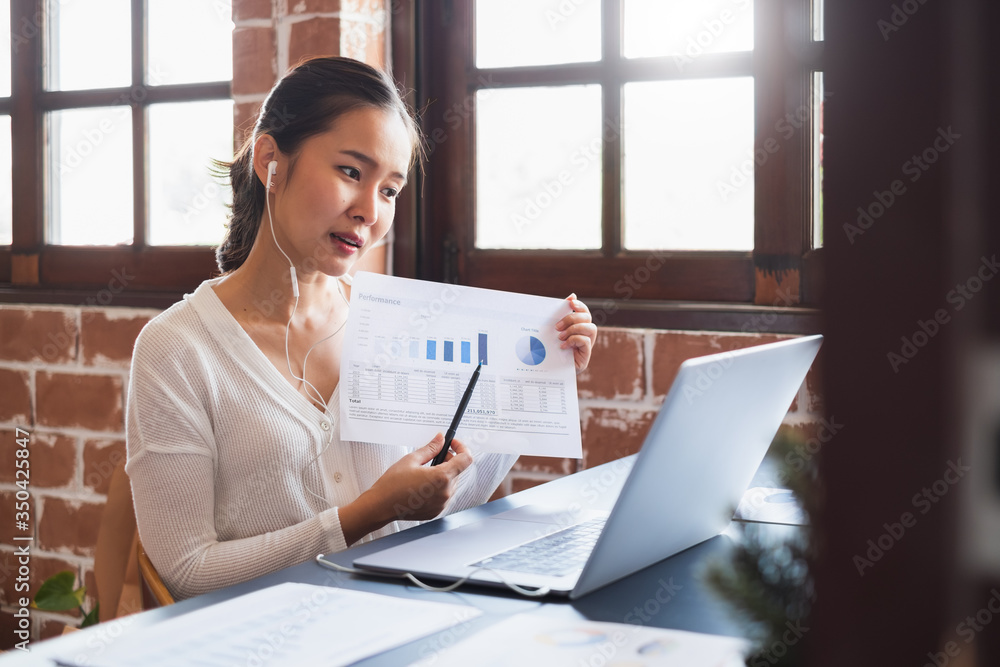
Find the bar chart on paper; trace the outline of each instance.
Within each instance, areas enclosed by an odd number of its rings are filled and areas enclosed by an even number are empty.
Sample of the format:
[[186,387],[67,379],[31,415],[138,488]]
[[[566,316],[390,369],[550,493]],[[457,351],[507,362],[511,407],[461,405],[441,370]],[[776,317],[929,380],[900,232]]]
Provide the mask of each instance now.
[[483,364],[480,378],[462,421],[457,437],[464,442],[472,441],[483,450],[558,456],[580,456],[579,416],[572,353],[560,349],[554,325],[569,310],[561,300],[359,273],[352,290],[352,305],[341,371],[341,428],[344,439],[391,443],[408,442],[446,430],[476,365]]
[[488,333],[476,333],[474,339],[438,338],[410,338],[404,341],[395,340],[389,341],[383,336],[375,336],[376,348],[381,349],[382,353],[394,357],[404,354],[407,359],[413,361],[421,360],[450,362],[475,365],[479,363],[488,364]]

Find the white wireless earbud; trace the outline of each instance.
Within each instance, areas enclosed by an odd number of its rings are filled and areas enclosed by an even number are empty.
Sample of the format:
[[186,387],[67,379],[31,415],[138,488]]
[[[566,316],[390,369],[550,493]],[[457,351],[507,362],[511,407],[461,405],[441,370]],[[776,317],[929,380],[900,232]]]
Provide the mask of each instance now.
[[266,186],[265,187],[268,192],[272,184],[272,180],[273,176],[276,172],[277,166],[277,162],[273,160],[269,162],[268,167]]

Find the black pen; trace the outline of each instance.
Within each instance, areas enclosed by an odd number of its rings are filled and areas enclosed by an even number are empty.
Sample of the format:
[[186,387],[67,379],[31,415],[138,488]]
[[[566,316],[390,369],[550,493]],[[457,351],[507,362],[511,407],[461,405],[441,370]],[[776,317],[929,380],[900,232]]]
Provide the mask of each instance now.
[[473,374],[462,398],[449,428],[446,433],[444,445],[437,455],[431,460],[431,466],[435,466],[444,462],[460,422],[470,400],[481,371],[482,362],[480,362]]

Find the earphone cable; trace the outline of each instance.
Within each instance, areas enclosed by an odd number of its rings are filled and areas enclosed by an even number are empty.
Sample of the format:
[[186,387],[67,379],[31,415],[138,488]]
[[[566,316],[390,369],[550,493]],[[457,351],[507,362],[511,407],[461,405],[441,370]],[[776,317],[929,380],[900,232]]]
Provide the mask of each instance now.
[[[275,245],[289,263],[291,280],[293,281],[293,307],[285,328],[284,343],[287,369],[292,378],[301,382],[308,397],[320,405],[330,421],[329,435],[324,445],[300,472],[300,479],[305,490],[314,497],[326,503],[328,499],[314,492],[307,483],[305,477],[306,471],[314,465],[330,446],[336,427],[336,417],[332,414],[326,401],[317,388],[305,378],[307,361],[310,354],[318,345],[331,338],[341,331],[347,323],[347,319],[332,333],[316,342],[307,351],[302,362],[302,377],[296,375],[291,364],[289,342],[291,324],[299,302],[299,293],[294,263],[281,247],[276,237],[274,229],[270,198],[270,165],[269,175],[265,190],[265,200],[269,226]],[[341,277],[337,281],[338,292],[349,310],[350,306],[341,286]]]
[[528,597],[542,597],[551,591],[550,587],[543,587],[536,589],[527,589],[507,580],[499,571],[486,567],[477,567],[464,577],[447,586],[441,587],[434,586],[421,581],[411,573],[377,573],[369,571],[345,567],[326,559],[324,554],[318,554],[315,559],[318,564],[329,569],[345,573],[371,576],[375,575],[393,578],[405,578],[422,589],[435,592],[451,592],[470,580],[473,575],[480,571],[490,572],[494,575],[506,586],[516,593]]

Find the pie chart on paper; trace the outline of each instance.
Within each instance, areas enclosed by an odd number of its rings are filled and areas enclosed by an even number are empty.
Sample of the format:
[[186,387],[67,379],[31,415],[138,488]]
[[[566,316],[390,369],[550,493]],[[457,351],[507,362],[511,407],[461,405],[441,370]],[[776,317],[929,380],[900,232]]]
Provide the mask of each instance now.
[[525,364],[531,366],[537,366],[545,359],[546,353],[543,343],[537,338],[533,336],[525,336],[516,343],[515,350],[518,358]]

